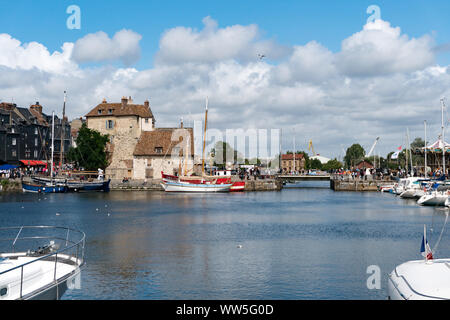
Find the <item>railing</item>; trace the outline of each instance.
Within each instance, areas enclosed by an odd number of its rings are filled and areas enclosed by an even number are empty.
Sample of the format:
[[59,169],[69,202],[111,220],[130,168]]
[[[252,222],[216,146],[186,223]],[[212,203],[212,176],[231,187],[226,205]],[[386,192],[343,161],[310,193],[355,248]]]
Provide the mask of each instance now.
[[[0,228],[0,236],[5,233],[11,233],[18,229],[16,236],[13,238],[0,238],[0,245],[7,242],[11,241],[12,252],[4,252],[3,246],[1,247],[0,256],[14,255],[16,252],[16,244],[18,243],[32,241],[36,242],[42,240],[58,240],[65,244],[61,247],[52,252],[51,247],[44,247],[38,249],[50,249],[49,253],[42,251],[42,255],[39,257],[39,251],[33,251],[28,250],[15,255],[19,256],[29,256],[29,254],[35,254],[36,259],[11,268],[0,273],[0,276],[18,269],[21,269],[20,289],[19,299],[23,299],[23,289],[24,275],[23,271],[24,267],[40,261],[54,257],[55,261],[53,272],[53,280],[56,286],[58,283],[56,275],[58,256],[59,255],[61,259],[62,254],[67,256],[64,260],[68,259],[76,264],[77,267],[84,265],[85,233],[78,230],[65,227],[49,226],[23,226],[19,227],[4,227]],[[64,234],[46,235],[20,236],[28,230],[51,231],[62,231]]]

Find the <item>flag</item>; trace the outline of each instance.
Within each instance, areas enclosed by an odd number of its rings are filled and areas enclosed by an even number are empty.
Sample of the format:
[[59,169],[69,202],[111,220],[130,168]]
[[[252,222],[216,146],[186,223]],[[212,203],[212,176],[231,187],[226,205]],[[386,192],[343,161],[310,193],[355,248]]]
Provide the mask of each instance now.
[[422,256],[426,258],[426,260],[432,260],[433,258],[432,251],[430,247],[426,238],[426,226],[424,226],[424,235],[422,241],[421,248],[421,252]]
[[396,149],[400,151],[402,150],[402,146],[400,146]]
[[394,152],[391,157],[391,159],[398,159],[398,158],[400,151],[396,151],[398,152]]

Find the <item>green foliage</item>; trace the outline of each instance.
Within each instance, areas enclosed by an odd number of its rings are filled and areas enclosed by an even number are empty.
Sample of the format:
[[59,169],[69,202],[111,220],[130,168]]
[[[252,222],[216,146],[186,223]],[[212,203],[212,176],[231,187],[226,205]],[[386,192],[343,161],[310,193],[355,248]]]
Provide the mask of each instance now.
[[221,141],[220,141],[215,144],[214,148],[211,149],[211,154],[212,156],[214,161],[214,165],[218,167],[219,169],[223,169],[226,167],[226,163],[229,162],[235,163],[242,162],[242,158],[240,154],[235,150],[228,143]]
[[316,169],[321,170],[322,168],[322,162],[321,164],[320,160],[316,159],[312,159],[312,161],[311,159],[309,163],[310,165],[310,169]]
[[365,154],[365,150],[363,148],[360,144],[353,144],[352,146],[347,149],[346,154],[344,158],[344,161],[347,167],[351,167],[356,165],[358,161],[363,160]]
[[98,168],[105,169],[107,165],[106,145],[109,140],[108,135],[103,135],[98,131],[89,129],[84,123],[78,132],[78,136],[76,140],[77,147],[69,149],[67,156],[68,161],[71,162],[76,163],[78,167],[82,167],[86,170],[97,170]]
[[325,164],[322,166],[322,170],[330,171],[333,170],[337,170],[343,167],[343,164],[335,158],[336,159],[330,160]]

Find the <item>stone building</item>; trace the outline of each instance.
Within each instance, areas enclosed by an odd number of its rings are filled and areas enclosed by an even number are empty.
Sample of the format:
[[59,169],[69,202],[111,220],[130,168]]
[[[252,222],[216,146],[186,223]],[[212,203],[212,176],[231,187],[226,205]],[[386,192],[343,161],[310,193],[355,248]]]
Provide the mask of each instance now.
[[[155,119],[151,110],[148,99],[143,105],[133,103],[131,98],[122,97],[121,103],[109,103],[105,100],[94,108],[86,115],[86,119],[88,128],[96,130],[103,134],[109,134],[110,140],[107,149],[108,160],[109,164],[105,172],[106,177],[114,179],[130,178],[135,179],[156,179],[161,178],[161,171],[172,173],[178,170],[183,162],[183,167],[189,162],[180,157],[173,157],[173,153],[183,154],[182,150],[193,150],[193,140],[186,138],[193,136],[193,129],[177,128],[155,128]],[[186,149],[181,141],[180,136],[186,137],[184,141],[192,145]]]
[[295,154],[295,160],[294,158],[294,154],[282,154],[281,157],[281,166],[283,173],[290,173],[296,171],[301,171],[305,169],[305,160],[303,154]]

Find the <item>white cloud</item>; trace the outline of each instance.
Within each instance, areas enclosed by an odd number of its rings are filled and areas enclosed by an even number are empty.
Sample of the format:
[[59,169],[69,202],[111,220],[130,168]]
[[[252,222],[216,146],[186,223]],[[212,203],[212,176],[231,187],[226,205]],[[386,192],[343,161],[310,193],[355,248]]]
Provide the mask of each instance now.
[[139,43],[142,38],[142,36],[131,30],[122,29],[124,30],[119,31],[111,38],[103,31],[87,35],[75,42],[72,55],[73,60],[79,63],[111,61],[120,60],[126,65],[130,65],[138,61],[140,57],[140,48]]
[[45,46],[37,42],[32,42],[23,44],[18,40],[13,38],[7,34],[0,34],[0,65],[14,69],[20,69],[29,70],[35,68],[46,72],[59,73],[76,70],[77,66],[69,59],[73,48],[73,43],[64,43],[62,47],[62,52],[55,51],[52,55]]
[[356,33],[342,42],[342,49],[337,55],[337,64],[343,73],[352,76],[366,76],[381,75],[398,72],[409,72],[419,70],[431,65],[434,63],[433,39],[429,36],[425,35],[419,38],[413,38],[409,39],[408,35],[402,34],[399,27],[391,27],[390,23],[379,19],[365,25],[362,31]]
[[189,62],[212,63],[231,59],[235,59],[243,61],[256,61],[258,54],[263,54],[272,59],[277,59],[283,56],[288,52],[287,48],[277,44],[271,40],[261,40],[260,32],[257,26],[253,24],[248,26],[236,25],[223,28],[218,28],[217,22],[209,17],[203,19],[204,28],[200,31],[191,28],[181,27],[176,27],[165,32],[160,40],[160,50],[157,55],[156,60],[158,64],[172,64]]

